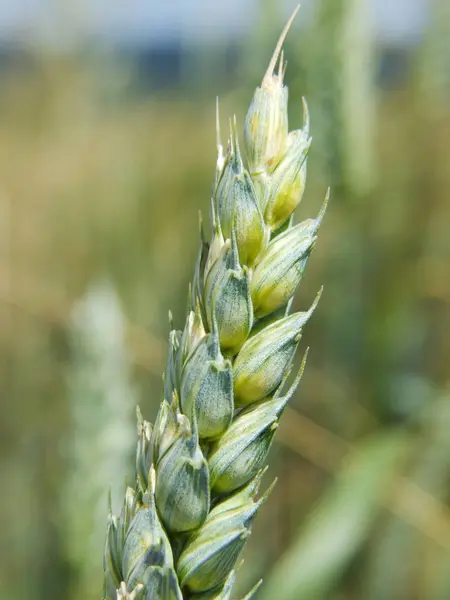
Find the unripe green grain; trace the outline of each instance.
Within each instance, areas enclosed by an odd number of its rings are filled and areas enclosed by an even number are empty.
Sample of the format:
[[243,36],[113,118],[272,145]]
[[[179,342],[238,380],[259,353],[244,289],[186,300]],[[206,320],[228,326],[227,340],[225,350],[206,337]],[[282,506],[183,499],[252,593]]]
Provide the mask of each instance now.
[[[255,92],[244,126],[244,157],[240,151],[236,121],[232,121],[226,153],[220,139],[219,113],[217,109],[217,163],[211,207],[211,243],[207,243],[201,222],[199,250],[189,295],[188,312],[183,331],[172,328],[170,334],[162,401],[153,427],[138,414],[138,439],[136,455],[136,486],[127,490],[120,518],[110,514],[104,556],[104,600],[231,600],[237,565],[257,512],[274,485],[261,498],[257,497],[268,453],[285,406],[297,388],[306,360],[287,392],[284,392],[302,333],[319,300],[320,291],[309,311],[289,314],[293,299],[309,260],[326,207],[328,195],[318,217],[294,224],[294,214],[305,188],[307,158],[311,141],[307,107],[304,101],[304,129],[289,133],[287,111],[288,90],[283,80],[285,68],[282,45],[292,18],[283,32],[260,87]],[[258,587],[258,583],[243,600],[250,600]]]

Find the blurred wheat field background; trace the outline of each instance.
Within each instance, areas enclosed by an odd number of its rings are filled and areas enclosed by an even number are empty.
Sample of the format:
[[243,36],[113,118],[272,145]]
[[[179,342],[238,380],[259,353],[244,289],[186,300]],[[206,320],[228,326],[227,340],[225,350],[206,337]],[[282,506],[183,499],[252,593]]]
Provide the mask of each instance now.
[[[3,53],[0,69],[0,244],[1,462],[0,599],[100,598],[102,574],[101,562],[108,486],[117,502],[133,471],[135,405],[152,421],[161,398],[169,307],[178,326],[182,321],[197,248],[198,209],[207,216],[215,163],[215,95],[220,94],[223,121],[235,111],[241,126],[249,100],[264,71],[285,14],[274,2],[260,2],[250,30],[238,43],[182,49],[176,68],[152,54],[147,60],[109,48],[78,48],[72,52],[36,47]],[[450,309],[450,11],[445,0],[429,0],[422,34],[411,44],[386,43],[374,34],[374,14],[365,0],[316,0],[286,44],[292,126],[301,125],[300,95],[306,95],[311,110],[313,139],[306,195],[297,213],[303,218],[315,216],[328,183],[334,194],[296,307],[306,308],[323,282],[324,295],[304,338],[311,351],[304,379],[281,424],[270,458],[270,475],[278,475],[278,484],[257,520],[239,576],[243,590],[264,574],[265,582],[258,598],[288,600],[447,600],[450,596]]]

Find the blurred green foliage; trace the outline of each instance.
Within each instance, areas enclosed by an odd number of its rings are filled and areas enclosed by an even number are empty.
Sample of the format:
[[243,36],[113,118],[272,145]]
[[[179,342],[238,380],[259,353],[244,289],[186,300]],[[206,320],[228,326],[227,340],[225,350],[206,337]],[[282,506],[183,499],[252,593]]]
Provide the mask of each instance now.
[[[363,2],[321,1],[310,22],[286,43],[293,127],[300,124],[300,95],[306,95],[311,109],[313,139],[306,196],[298,212],[303,218],[316,215],[327,184],[332,184],[333,198],[297,306],[306,308],[323,282],[326,290],[304,337],[311,350],[304,380],[281,427],[271,458],[271,473],[280,479],[254,528],[240,575],[243,588],[263,574],[282,600],[321,598],[333,600],[446,600],[450,595],[450,397],[448,367],[450,356],[450,237],[450,204],[449,15],[444,0],[431,1],[431,20],[423,43],[411,50],[400,78],[384,88],[379,81],[380,49],[371,33],[371,16]],[[183,87],[168,93],[136,93],[134,71],[116,63],[50,55],[35,57],[35,70],[3,72],[0,101],[0,247],[1,463],[0,599],[78,598],[96,587],[96,581],[83,584],[86,570],[67,553],[67,515],[61,493],[72,475],[63,449],[74,436],[71,381],[77,361],[70,343],[70,315],[76,302],[92,284],[106,276],[119,296],[126,316],[125,351],[132,364],[130,378],[145,417],[153,418],[160,399],[169,307],[181,324],[197,246],[197,209],[207,214],[215,161],[214,95],[220,89],[223,120],[235,110],[241,123],[253,90],[263,72],[280,26],[265,12],[238,65],[237,76],[226,84],[195,69],[195,56]],[[279,582],[286,564],[294,564],[284,592]],[[356,463],[348,476],[343,459],[351,453]],[[92,464],[92,483],[96,481],[97,465]]]

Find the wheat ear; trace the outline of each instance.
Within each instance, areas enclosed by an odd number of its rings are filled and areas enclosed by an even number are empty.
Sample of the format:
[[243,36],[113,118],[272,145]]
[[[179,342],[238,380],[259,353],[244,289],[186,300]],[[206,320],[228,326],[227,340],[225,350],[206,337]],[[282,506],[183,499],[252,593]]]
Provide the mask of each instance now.
[[[292,216],[302,197],[305,185],[307,157],[310,145],[308,108],[303,100],[304,128],[289,133],[287,111],[288,90],[283,81],[285,68],[282,46],[291,19],[282,35],[260,87],[256,89],[244,124],[244,154],[240,149],[235,118],[231,120],[227,149],[224,156],[218,124],[217,165],[211,208],[212,236],[207,243],[201,226],[199,253],[189,296],[189,310],[183,331],[171,330],[164,382],[164,398],[153,426],[139,415],[135,487],[127,489],[120,517],[110,513],[104,557],[105,582],[104,599],[137,598],[148,600],[230,600],[238,562],[257,511],[274,485],[258,498],[266,457],[284,409],[302,376],[305,360],[291,385],[286,384],[303,328],[317,304],[320,292],[308,311],[289,314],[292,298],[304,274],[326,207],[328,195],[318,217],[294,225]],[[245,598],[250,600],[259,584]]]

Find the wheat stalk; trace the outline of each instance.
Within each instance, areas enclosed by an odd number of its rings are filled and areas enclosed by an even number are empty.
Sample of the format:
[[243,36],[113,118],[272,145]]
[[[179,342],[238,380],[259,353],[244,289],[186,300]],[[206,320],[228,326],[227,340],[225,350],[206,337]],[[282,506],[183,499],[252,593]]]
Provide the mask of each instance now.
[[[282,46],[297,9],[284,29],[260,87],[256,89],[244,124],[245,159],[240,149],[235,118],[231,121],[227,152],[223,152],[218,124],[218,158],[211,213],[212,235],[208,244],[201,228],[199,253],[189,296],[189,310],[183,332],[171,329],[164,381],[164,398],[153,426],[138,414],[137,474],[135,488],[128,488],[120,517],[110,513],[104,557],[105,582],[104,598],[140,598],[148,600],[230,600],[239,557],[250,532],[255,515],[274,485],[258,498],[265,460],[283,410],[296,388],[303,373],[305,358],[293,383],[285,390],[302,330],[317,304],[320,293],[308,311],[289,314],[292,298],[303,274],[328,202],[328,193],[318,217],[293,225],[293,214],[302,197],[306,178],[306,160],[310,145],[308,108],[304,100],[304,128],[288,132],[287,106],[288,92],[283,80],[285,68]],[[259,583],[245,597],[250,600]]]

